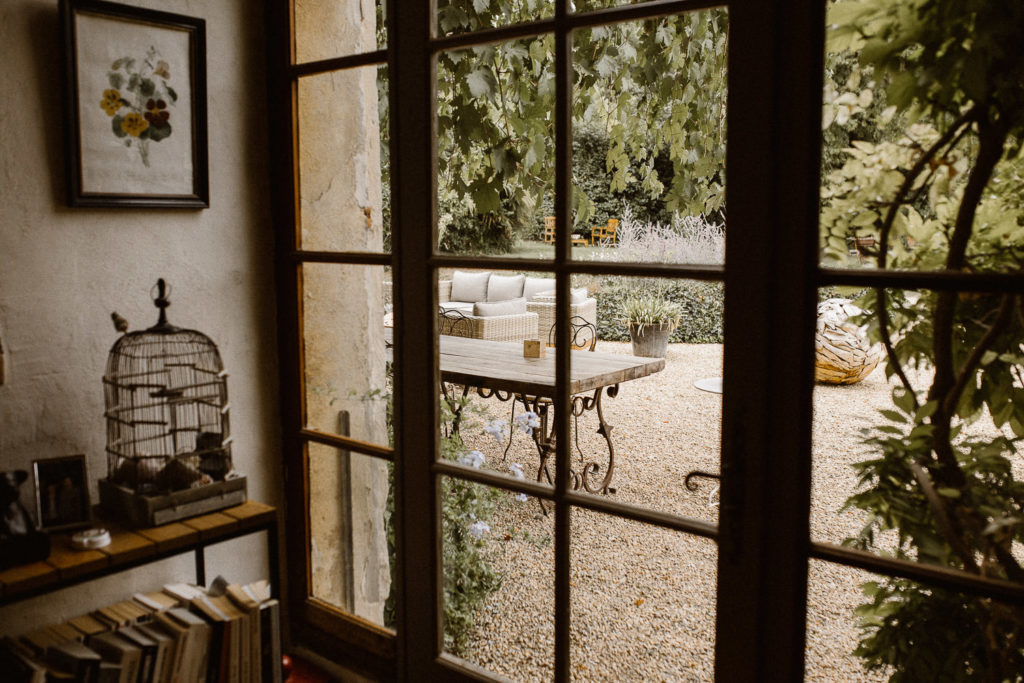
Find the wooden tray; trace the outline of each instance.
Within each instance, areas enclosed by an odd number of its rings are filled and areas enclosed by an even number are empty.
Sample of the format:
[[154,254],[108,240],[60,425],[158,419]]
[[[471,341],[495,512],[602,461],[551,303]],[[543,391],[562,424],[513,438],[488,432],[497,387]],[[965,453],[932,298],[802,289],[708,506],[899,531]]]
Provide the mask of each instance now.
[[152,527],[241,504],[247,500],[247,479],[243,477],[218,482],[197,488],[184,490],[164,495],[145,496],[105,479],[98,480],[101,508],[104,515],[137,527]]

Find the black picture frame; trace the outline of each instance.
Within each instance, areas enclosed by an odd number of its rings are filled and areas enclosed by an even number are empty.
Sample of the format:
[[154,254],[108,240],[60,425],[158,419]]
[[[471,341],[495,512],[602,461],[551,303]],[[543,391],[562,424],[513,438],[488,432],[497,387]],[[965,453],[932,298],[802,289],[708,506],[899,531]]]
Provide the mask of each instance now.
[[35,484],[36,515],[40,527],[46,531],[59,531],[89,526],[91,519],[91,513],[85,455],[79,454],[32,461]]
[[63,58],[67,203],[71,207],[146,208],[209,208],[205,20],[98,0],[60,0]]

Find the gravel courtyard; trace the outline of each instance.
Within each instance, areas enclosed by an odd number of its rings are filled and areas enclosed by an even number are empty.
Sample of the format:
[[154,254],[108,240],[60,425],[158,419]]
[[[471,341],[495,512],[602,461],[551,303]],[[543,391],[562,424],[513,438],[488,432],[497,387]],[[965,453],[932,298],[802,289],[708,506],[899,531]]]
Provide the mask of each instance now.
[[[711,681],[713,677],[716,564],[716,545],[712,541],[587,511],[576,511],[572,519],[572,669],[576,681]],[[664,372],[623,384],[617,398],[604,401],[606,420],[615,427],[616,467],[613,483],[616,498],[653,509],[717,522],[715,481],[700,480],[697,492],[685,490],[682,479],[691,469],[719,472],[721,396],[694,388],[695,380],[722,374],[722,346],[672,344]],[[505,576],[501,587],[479,611],[467,659],[515,680],[551,680],[553,656],[553,520],[542,515],[537,501],[516,502],[509,496],[490,524],[489,545],[493,566]],[[888,407],[890,390],[881,368],[859,385],[815,387],[814,397],[812,538],[839,543],[862,526],[856,511],[838,511],[856,486],[850,463],[865,459],[858,429],[873,423],[877,408]],[[852,653],[858,636],[853,610],[863,599],[859,586],[870,574],[814,560],[810,567],[806,677],[808,681],[882,681],[886,676],[865,673]],[[518,433],[506,461],[491,436],[463,432],[468,446],[485,452],[488,467],[505,471],[510,463],[521,463],[528,478],[536,475],[537,458],[530,439]],[[589,414],[579,425],[580,444],[586,453],[602,452],[603,440],[593,432],[597,421]],[[630,354],[629,343],[599,342],[599,351]],[[508,404],[484,403],[492,416],[507,415]]]

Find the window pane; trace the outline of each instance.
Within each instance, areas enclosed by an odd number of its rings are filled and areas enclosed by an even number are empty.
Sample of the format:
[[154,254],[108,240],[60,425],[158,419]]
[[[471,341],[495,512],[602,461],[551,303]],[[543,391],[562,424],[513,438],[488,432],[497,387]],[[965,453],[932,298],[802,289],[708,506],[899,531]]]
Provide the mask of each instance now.
[[648,0],[573,0],[570,4],[570,11],[582,12],[619,6],[635,4],[641,4]]
[[390,331],[391,284],[389,275],[383,267],[307,263],[303,265],[303,346],[305,377],[306,424],[308,428],[387,446],[391,443],[391,371],[386,338]]
[[[573,305],[574,312],[596,320],[597,341],[591,352],[586,344],[570,355],[572,377],[583,389],[574,393],[570,429],[572,470],[577,476],[572,483],[583,492],[614,495],[617,500],[693,518],[718,521],[717,477],[720,467],[722,391],[723,289],[720,282],[608,276],[576,277],[589,291],[583,303]],[[684,482],[691,471],[715,476],[693,476],[688,489]]]
[[516,257],[553,258],[553,233],[544,231],[553,226],[552,210],[541,203],[541,198],[554,190],[554,49],[551,35],[439,53],[438,60],[438,248],[441,252],[464,254],[490,253]]
[[[831,3],[828,16],[823,103],[823,142],[820,228],[823,266],[848,268],[875,267],[904,270],[948,270],[979,272],[1020,272],[1020,256],[1024,247],[1024,175],[1019,154],[1002,154],[1009,139],[1018,138],[1022,130],[985,123],[1004,119],[1018,105],[1008,105],[1020,86],[1003,77],[1007,67],[995,54],[1019,52],[1019,35],[980,28],[1011,25],[1013,20],[994,6],[957,4],[954,13],[937,18],[934,6],[924,14],[895,12],[878,4],[866,12],[850,13],[846,3]],[[901,46],[900,50],[872,50],[865,46],[882,43]],[[925,25],[943,28],[918,32],[917,27]],[[975,40],[982,40],[987,48],[976,50]]]
[[574,33],[574,60],[575,80],[573,134],[573,259],[585,260],[640,261],[700,264],[724,264],[725,173],[728,11],[718,8],[669,17],[583,29]]
[[308,460],[310,539],[309,557],[311,584],[311,596],[347,612],[389,628],[394,628],[394,547],[392,465],[386,461],[310,442]]
[[1022,617],[1021,607],[903,579],[896,579],[822,561],[809,562],[806,669],[806,681],[882,681],[893,680],[924,681],[960,680],[1018,680],[1024,668],[1024,652],[1020,640]]
[[444,626],[444,650],[514,680],[551,680],[553,676],[554,648],[554,586],[553,515],[543,515],[539,499],[448,477],[441,477],[442,507]]
[[386,1],[376,0],[371,6],[367,0],[304,0],[292,3],[294,13],[296,62],[300,63],[347,56],[386,48],[385,12]]
[[369,66],[300,78],[298,85],[299,227],[301,248],[307,250],[370,252],[390,251],[390,200],[387,109],[387,71],[385,66]]
[[717,546],[712,541],[583,509],[573,509],[571,547],[571,671],[573,680],[713,681],[715,631]]
[[446,36],[513,25],[553,17],[555,3],[551,0],[514,0],[499,2],[486,2],[483,9],[478,10],[479,1],[463,0],[437,0],[437,14],[438,36]]
[[554,424],[543,417],[554,393],[554,353],[546,352],[542,358],[528,357],[524,342],[531,339],[546,350],[555,283],[553,273],[520,273],[505,271],[472,271],[441,269],[439,284],[439,316],[441,384],[436,391],[443,419],[441,426],[442,455],[453,460],[464,447],[476,453],[481,467],[509,477],[522,477],[551,484],[540,463],[540,455],[551,456],[544,436]]
[[[989,576],[1012,577],[1019,571],[1015,557],[1024,534],[1016,521],[1021,515],[1022,466],[1012,441],[1024,434],[1022,320],[1011,308],[1016,298],[993,294],[886,290],[884,310],[871,289],[852,304],[826,289],[820,295],[816,349],[817,384],[814,391],[812,539],[836,543],[847,542],[873,552],[977,572],[980,564]],[[877,323],[886,318],[898,366],[888,365]],[[901,373],[913,391],[905,390]]]

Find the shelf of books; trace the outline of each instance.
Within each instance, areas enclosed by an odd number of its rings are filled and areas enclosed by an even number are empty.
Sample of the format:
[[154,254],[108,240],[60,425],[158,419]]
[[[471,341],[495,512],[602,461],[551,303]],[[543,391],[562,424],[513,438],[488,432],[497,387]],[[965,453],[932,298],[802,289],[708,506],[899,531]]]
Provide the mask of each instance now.
[[207,588],[185,583],[168,584],[160,591],[141,594],[59,623],[42,627],[17,637],[8,637],[0,641],[0,679],[12,683],[39,683],[64,680],[85,683],[282,683],[282,668],[279,602],[272,596],[269,581],[259,581],[245,585],[230,584],[219,576]]

